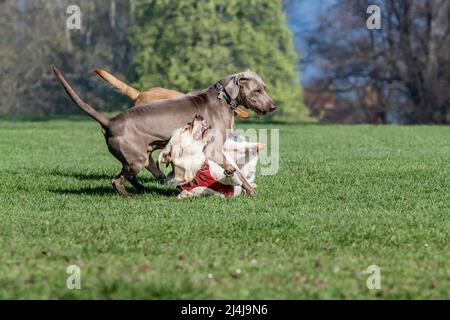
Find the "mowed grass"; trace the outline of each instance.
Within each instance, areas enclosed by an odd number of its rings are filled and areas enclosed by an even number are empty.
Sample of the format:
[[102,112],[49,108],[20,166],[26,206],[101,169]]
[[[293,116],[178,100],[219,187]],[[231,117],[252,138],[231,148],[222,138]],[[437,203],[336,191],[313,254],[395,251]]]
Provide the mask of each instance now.
[[[125,199],[114,193],[109,181],[120,171],[120,163],[109,154],[97,123],[84,117],[64,120],[0,122],[0,298],[77,299],[85,298],[116,299],[161,299],[187,298],[200,299],[335,299],[450,298],[449,234],[450,226],[450,133],[447,127],[281,125],[239,124],[239,128],[280,129],[280,169],[275,176],[257,176],[258,196],[228,199],[204,198],[177,200],[176,190],[157,182],[145,171],[139,176],[154,193]],[[369,290],[365,284],[369,274],[363,273],[371,264],[381,267],[381,290]],[[78,265],[81,269],[81,290],[69,290],[66,286],[68,265]]]

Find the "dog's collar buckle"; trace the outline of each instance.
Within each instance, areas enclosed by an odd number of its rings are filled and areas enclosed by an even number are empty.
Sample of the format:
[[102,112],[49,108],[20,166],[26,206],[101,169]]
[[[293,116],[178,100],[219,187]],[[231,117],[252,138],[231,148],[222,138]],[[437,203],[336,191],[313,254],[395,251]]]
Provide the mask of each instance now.
[[230,109],[234,111],[237,107],[238,105],[236,101],[230,97],[230,96],[226,91],[223,85],[219,82],[214,83],[214,87],[218,92],[218,96],[216,97],[220,100],[225,100],[230,108]]
[[225,99],[226,99],[226,97],[225,92],[221,91],[220,91],[218,95],[218,99],[222,100]]
[[229,103],[229,107],[232,108],[230,109],[234,111],[237,107],[238,106],[237,102],[233,100],[233,101]]

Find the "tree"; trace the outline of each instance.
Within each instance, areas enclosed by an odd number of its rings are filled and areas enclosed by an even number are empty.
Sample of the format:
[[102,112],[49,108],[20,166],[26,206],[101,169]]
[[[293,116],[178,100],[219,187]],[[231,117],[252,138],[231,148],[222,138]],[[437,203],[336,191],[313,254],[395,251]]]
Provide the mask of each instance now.
[[304,120],[308,117],[307,111],[302,102],[302,94],[296,66],[296,57],[291,34],[286,25],[280,1],[276,0],[252,0],[248,1],[232,0],[225,1],[215,0],[206,1],[188,0],[173,1],[167,0],[137,0],[135,12],[135,24],[130,33],[134,55],[133,66],[135,85],[143,89],[155,86],[171,88],[186,92],[205,88],[226,75],[250,68],[260,74],[267,84],[269,94],[280,104],[282,116]]
[[[386,0],[373,1],[363,0],[345,0],[337,2],[322,18],[322,24],[308,37],[313,58],[319,71],[312,88],[315,92],[323,92],[332,89],[338,96],[337,100],[344,101],[358,120],[369,122],[438,123],[450,123],[450,56],[448,52],[450,45],[450,4],[448,0],[424,0],[408,1]],[[381,7],[381,30],[367,30],[366,25],[366,11],[368,6],[375,3]]]
[[121,106],[126,100],[89,72],[96,68],[106,68],[119,76],[127,73],[130,58],[127,33],[131,17],[129,2],[112,0],[108,2],[100,0],[78,2],[82,15],[81,30],[70,30],[66,28],[67,8],[74,1],[66,0],[51,1],[41,0],[26,0],[22,1],[4,0],[0,2],[1,16],[0,23],[0,73],[2,77],[2,85],[0,89],[0,115],[14,116],[24,114],[42,115],[75,113],[77,109],[70,106],[67,96],[51,71],[51,65],[59,66],[87,100],[101,110],[110,110],[111,106]]

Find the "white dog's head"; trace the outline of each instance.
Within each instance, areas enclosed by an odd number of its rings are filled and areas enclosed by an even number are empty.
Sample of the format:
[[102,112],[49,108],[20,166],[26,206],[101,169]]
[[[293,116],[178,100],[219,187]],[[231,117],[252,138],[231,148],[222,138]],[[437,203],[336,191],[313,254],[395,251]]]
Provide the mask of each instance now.
[[193,179],[196,173],[201,167],[206,159],[203,151],[205,146],[209,143],[210,139],[209,133],[211,126],[207,126],[206,122],[201,115],[196,115],[194,119],[185,126],[174,131],[171,138],[166,146],[161,152],[158,158],[158,168],[162,162],[167,166],[171,164],[173,171],[167,176],[167,181],[171,184],[176,186],[185,184]]

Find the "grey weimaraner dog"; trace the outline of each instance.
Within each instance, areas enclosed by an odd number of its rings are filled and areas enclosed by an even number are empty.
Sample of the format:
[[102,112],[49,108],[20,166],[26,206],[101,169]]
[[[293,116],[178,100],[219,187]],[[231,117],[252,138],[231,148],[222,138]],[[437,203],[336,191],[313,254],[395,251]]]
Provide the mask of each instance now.
[[255,194],[255,191],[245,179],[240,172],[228,163],[223,154],[223,145],[228,134],[233,125],[234,117],[234,109],[238,104],[250,109],[261,115],[274,111],[277,107],[265,90],[265,84],[257,74],[249,70],[244,72],[228,76],[207,89],[192,93],[176,99],[162,100],[131,108],[110,119],[107,118],[95,110],[81,99],[64,78],[55,66],[53,70],[68,94],[78,107],[94,119],[101,125],[109,151],[122,163],[123,167],[118,176],[112,180],[112,184],[119,193],[124,196],[130,195],[125,188],[126,179],[141,193],[147,190],[137,179],[136,175],[143,169],[149,167],[149,156],[154,149],[164,147],[170,138],[173,131],[191,121],[196,114],[201,114],[208,123],[213,124],[215,133],[213,142],[208,145],[205,150],[207,157],[221,165],[228,174],[236,173],[243,183],[243,187],[248,194]]

